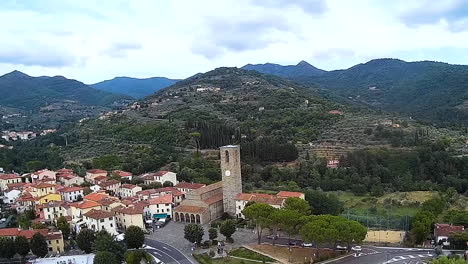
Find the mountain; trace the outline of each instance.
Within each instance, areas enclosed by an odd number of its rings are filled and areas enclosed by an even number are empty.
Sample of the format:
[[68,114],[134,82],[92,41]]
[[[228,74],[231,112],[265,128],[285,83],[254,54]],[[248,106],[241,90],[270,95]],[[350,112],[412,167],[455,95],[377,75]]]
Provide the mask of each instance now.
[[300,83],[320,87],[359,103],[363,103],[377,109],[401,113],[424,120],[450,124],[461,123],[468,124],[468,76],[468,66],[429,61],[411,62],[395,59],[376,59],[365,63],[356,65],[348,69],[342,70],[329,71],[317,76],[293,76],[289,78]]
[[91,86],[96,89],[113,93],[122,94],[130,96],[134,98],[142,98],[151,94],[161,89],[169,86],[177,82],[177,80],[165,78],[166,77],[155,77],[151,78],[141,79],[126,77],[117,77],[110,80],[103,81],[92,85]]
[[284,66],[277,64],[268,63],[262,64],[248,64],[242,67],[242,69],[249,70],[254,70],[265,74],[269,74],[276,75],[281,77],[290,78],[300,78],[312,76],[320,76],[327,72],[317,68],[305,61],[301,61],[296,65],[292,65]]
[[0,105],[15,108],[26,110],[36,110],[47,105],[59,102],[75,102],[82,105],[95,106],[103,106],[110,105],[114,102],[123,99],[128,99],[128,97],[114,94],[98,90],[84,84],[75,80],[68,79],[62,76],[48,77],[32,77],[24,73],[16,71],[0,76]]

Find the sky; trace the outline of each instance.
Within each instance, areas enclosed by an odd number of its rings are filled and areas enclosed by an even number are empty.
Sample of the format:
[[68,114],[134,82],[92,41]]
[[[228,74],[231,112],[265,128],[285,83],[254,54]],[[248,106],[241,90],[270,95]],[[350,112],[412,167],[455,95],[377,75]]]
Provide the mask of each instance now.
[[342,69],[377,58],[398,58],[408,61],[432,60],[458,64],[468,64],[468,0],[351,0],[129,0],[0,0],[0,75],[17,69],[33,76],[51,76],[60,75],[90,84],[119,76],[127,76],[141,78],[160,76],[179,79],[224,66],[240,67],[248,63],[274,63],[289,65],[305,60],[317,67],[327,70]]

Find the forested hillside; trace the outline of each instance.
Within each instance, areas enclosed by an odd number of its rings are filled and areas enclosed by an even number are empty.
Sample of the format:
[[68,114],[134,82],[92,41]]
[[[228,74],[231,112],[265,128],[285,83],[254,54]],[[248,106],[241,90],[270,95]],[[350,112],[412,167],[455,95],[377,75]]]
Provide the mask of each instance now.
[[[442,124],[468,124],[468,114],[465,101],[468,89],[468,66],[460,65],[451,65],[446,63],[426,61],[418,62],[407,62],[395,59],[376,59],[363,64],[359,64],[348,69],[325,72],[319,76],[312,70],[301,75],[285,76],[303,84],[309,84],[321,87],[357,103],[363,104],[387,111],[397,112],[423,120],[436,122]],[[280,76],[284,76],[284,70],[280,73],[272,72],[266,67],[255,67],[254,70],[271,73]]]
[[122,94],[130,96],[134,98],[142,98],[146,96],[150,95],[159,90],[169,86],[177,82],[177,80],[170,79],[162,77],[157,77],[142,79],[126,77],[116,77],[115,79],[103,81],[90,86],[94,88],[100,90],[117,94]]

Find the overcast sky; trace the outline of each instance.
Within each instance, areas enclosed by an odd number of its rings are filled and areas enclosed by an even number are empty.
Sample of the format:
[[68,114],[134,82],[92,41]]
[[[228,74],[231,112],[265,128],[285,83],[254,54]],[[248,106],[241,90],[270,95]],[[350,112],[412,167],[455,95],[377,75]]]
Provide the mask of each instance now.
[[162,76],[173,78],[183,78],[222,66],[242,66],[248,63],[264,63],[295,64],[304,59],[317,67],[328,70],[344,68],[376,58],[391,57],[410,61],[421,60],[435,60],[458,64],[468,64],[468,0],[462,0],[271,0],[37,0],[0,0],[0,74],[17,69],[33,76],[46,75],[61,75],[88,83],[92,83],[118,76],[145,77]]

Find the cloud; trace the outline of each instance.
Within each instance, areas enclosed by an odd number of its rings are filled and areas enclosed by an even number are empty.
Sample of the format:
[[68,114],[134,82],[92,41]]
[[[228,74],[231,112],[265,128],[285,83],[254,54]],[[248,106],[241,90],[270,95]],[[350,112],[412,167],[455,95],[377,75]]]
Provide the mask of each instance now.
[[442,1],[420,0],[411,2],[411,5],[405,8],[401,13],[399,17],[406,25],[411,27],[423,25],[440,24],[438,23],[446,24],[449,30],[453,32],[465,31],[468,30],[468,1],[464,0],[448,0]]
[[11,44],[0,44],[0,63],[13,64],[28,66],[57,67],[72,66],[82,63],[81,59],[72,53],[55,46],[39,43],[35,41],[28,41],[18,44],[19,43]]
[[275,35],[277,33],[287,33],[291,28],[284,17],[276,15],[267,15],[265,16],[245,16],[234,19],[223,17],[211,17],[206,19],[206,30],[203,38],[197,38],[192,45],[192,51],[208,58],[213,58],[224,52],[240,52],[250,50],[255,50],[264,48],[271,44],[284,41]]
[[265,7],[275,8],[284,9],[282,8],[295,7],[301,9],[305,12],[311,14],[322,14],[328,10],[328,6],[326,0],[250,0],[253,4]]
[[112,43],[110,47],[102,52],[102,53],[111,57],[121,58],[127,56],[129,51],[142,49],[142,45],[143,44],[135,42],[126,41],[122,42],[118,42]]

